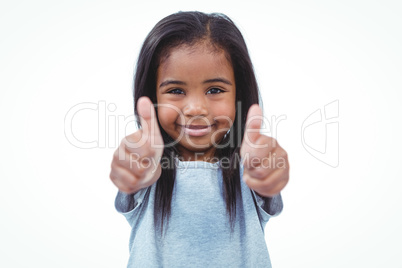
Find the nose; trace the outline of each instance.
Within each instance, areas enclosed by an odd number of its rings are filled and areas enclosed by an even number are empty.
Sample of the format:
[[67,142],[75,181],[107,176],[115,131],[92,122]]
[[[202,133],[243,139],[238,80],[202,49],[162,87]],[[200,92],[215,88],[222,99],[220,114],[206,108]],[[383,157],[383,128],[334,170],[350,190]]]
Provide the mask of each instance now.
[[193,96],[191,99],[189,98],[187,103],[183,110],[184,115],[187,117],[196,117],[207,116],[208,114],[208,109],[206,101],[202,96]]

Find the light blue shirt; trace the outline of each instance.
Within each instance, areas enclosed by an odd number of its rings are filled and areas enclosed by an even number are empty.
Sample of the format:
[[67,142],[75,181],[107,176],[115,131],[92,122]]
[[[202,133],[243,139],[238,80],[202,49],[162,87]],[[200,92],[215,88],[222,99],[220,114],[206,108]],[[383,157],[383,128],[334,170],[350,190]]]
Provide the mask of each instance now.
[[[124,215],[132,228],[129,243],[130,255],[127,267],[271,267],[269,255],[264,236],[264,228],[270,217],[280,214],[283,207],[281,195],[270,198],[262,198],[257,195],[241,180],[241,186],[242,200],[237,202],[236,219],[233,233],[231,229],[227,214],[223,190],[222,174],[218,163],[187,161],[178,161],[176,177],[172,198],[171,209],[171,214],[167,228],[162,239],[159,230],[155,229],[154,218],[155,184],[147,188],[142,189],[134,195],[130,195],[118,192],[115,202],[116,210]],[[241,166],[241,175],[244,168]]]

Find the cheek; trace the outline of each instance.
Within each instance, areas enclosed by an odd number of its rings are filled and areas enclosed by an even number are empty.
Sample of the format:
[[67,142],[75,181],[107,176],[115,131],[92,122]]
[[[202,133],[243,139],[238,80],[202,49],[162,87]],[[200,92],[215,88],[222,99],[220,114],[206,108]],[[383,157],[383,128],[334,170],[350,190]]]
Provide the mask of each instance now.
[[169,128],[174,127],[175,122],[176,122],[179,115],[178,114],[178,113],[174,107],[169,107],[159,106],[158,109],[158,115],[160,124],[165,128]]
[[215,107],[214,110],[215,110],[214,113],[216,115],[216,119],[221,125],[222,126],[226,127],[230,127],[234,124],[235,114],[236,116],[235,105],[233,104],[227,104],[229,105],[224,105]]

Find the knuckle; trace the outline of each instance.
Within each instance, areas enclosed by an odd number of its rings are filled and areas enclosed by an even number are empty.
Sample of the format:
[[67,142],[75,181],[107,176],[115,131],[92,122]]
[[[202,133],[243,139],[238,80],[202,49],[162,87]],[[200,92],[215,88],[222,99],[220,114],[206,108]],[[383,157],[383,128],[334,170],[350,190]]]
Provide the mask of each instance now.
[[142,135],[141,134],[141,130],[140,130],[136,132],[123,138],[121,142],[120,147],[124,148],[124,149],[129,151],[138,148],[141,143],[142,138],[141,140]]
[[118,151],[117,149],[113,155],[113,159],[112,163],[115,163],[116,164],[126,160],[126,152],[122,150],[119,147]]
[[278,142],[277,139],[276,139],[272,137],[268,137],[270,138],[269,142],[271,146],[271,147],[276,148],[280,147]]
[[272,187],[272,183],[268,180],[264,180],[261,182],[261,186],[265,189],[267,190],[271,188]]
[[281,183],[283,184],[283,188],[289,181],[289,176],[287,172],[282,178]]
[[125,146],[128,141],[127,139],[128,137],[127,136],[123,138],[122,139],[120,143],[120,146],[122,147],[126,147]]
[[282,150],[278,150],[280,151],[276,152],[276,157],[279,158],[287,159],[287,155],[286,151]]
[[120,181],[120,177],[115,175],[116,174],[112,173],[109,175],[109,177],[113,183],[114,183],[117,187]]
[[262,168],[258,168],[254,170],[253,175],[257,178],[263,178],[265,176],[266,172],[266,170]]
[[273,137],[269,137],[270,141],[274,143],[277,143],[277,139]]
[[120,191],[125,193],[127,194],[131,194],[133,190],[132,189],[132,188],[125,186],[120,186],[119,189]]
[[119,148],[118,146],[117,152],[122,151],[122,150],[125,151],[127,146],[126,147],[127,143],[127,142],[126,138],[123,138],[120,143]]
[[129,142],[133,143],[137,143],[141,139],[142,135],[142,131],[141,129],[127,136],[126,137],[125,139]]
[[135,177],[136,176],[129,176],[131,177],[127,178],[127,187],[129,187],[133,189],[137,184],[138,181],[137,180]]
[[117,181],[120,180],[121,175],[119,171],[114,164],[113,166],[112,164],[112,168],[110,173],[109,176],[113,181]]
[[117,150],[116,149],[113,155],[113,162],[121,160],[119,158],[121,150],[120,149],[119,147]]
[[113,161],[111,164],[111,170],[109,176],[115,175],[114,174],[114,172],[116,168],[116,165]]
[[144,176],[146,172],[146,168],[140,163],[136,171],[136,173],[140,178],[144,177]]
[[144,141],[144,145],[149,151],[153,149],[151,141],[151,139],[146,138],[145,143]]
[[115,181],[116,180],[112,172],[109,174],[109,178],[113,181]]

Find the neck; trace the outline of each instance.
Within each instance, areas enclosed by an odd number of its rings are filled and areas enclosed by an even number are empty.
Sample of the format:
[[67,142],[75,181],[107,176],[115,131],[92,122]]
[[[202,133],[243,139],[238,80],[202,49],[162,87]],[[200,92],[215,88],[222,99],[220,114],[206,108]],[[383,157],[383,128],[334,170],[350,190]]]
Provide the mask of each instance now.
[[185,161],[201,161],[214,163],[218,161],[218,159],[215,155],[216,148],[215,147],[211,147],[209,150],[201,152],[192,152],[185,150],[184,150],[181,148],[178,150],[180,154],[180,160]]

